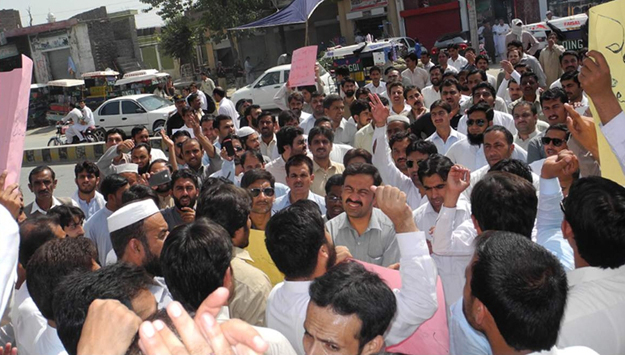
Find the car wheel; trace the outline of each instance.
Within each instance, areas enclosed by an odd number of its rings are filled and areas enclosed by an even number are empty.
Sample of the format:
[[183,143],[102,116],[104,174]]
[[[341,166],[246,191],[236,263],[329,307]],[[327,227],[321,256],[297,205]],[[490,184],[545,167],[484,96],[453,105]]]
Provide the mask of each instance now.
[[160,130],[164,129],[165,123],[165,121],[163,120],[159,120],[155,122],[153,126],[153,134],[156,135]]
[[104,142],[105,140],[106,132],[104,128],[97,128],[93,133],[93,137],[94,137],[96,142]]

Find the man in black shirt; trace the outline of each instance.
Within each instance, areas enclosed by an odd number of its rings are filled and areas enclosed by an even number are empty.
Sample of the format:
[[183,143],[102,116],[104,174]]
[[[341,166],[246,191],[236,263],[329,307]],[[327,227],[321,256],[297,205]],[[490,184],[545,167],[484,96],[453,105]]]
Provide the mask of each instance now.
[[170,138],[173,133],[173,129],[179,129],[185,125],[181,112],[183,108],[187,105],[185,98],[181,95],[175,95],[174,98],[175,104],[177,111],[171,114],[167,121],[166,126],[167,134]]
[[[460,100],[461,96],[460,91],[460,86],[457,80],[453,79],[445,79],[441,85],[441,99],[447,102],[452,107],[452,111],[450,113],[451,118],[450,123],[452,128],[457,129],[459,121],[462,116],[462,112],[460,112]],[[430,113],[428,112],[415,121],[411,126],[411,132],[421,139],[425,139],[432,135],[436,130],[436,128],[432,122]]]

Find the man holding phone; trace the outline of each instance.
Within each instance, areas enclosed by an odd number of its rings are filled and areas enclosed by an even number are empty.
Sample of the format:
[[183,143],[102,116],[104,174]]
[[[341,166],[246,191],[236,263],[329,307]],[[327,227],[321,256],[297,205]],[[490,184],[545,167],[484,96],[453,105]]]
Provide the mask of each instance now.
[[159,199],[159,209],[165,209],[174,206],[174,201],[172,197],[171,182],[172,167],[168,163],[168,161],[159,158],[151,163],[148,169],[150,175],[149,180],[149,185],[156,193]]
[[182,224],[190,223],[195,220],[195,207],[199,189],[198,184],[199,184],[197,176],[193,172],[188,169],[181,169],[173,173],[171,177],[171,189],[174,202],[174,206],[161,210],[162,215],[167,223],[170,232],[176,227]]

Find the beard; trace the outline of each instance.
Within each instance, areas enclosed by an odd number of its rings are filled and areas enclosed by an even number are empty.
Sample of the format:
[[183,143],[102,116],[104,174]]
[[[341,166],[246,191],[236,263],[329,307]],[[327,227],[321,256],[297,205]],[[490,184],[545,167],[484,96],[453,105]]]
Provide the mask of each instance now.
[[355,92],[354,90],[348,90],[344,92],[346,96],[351,98],[352,97],[354,96]]
[[79,191],[84,194],[91,194],[96,188],[95,184],[93,187],[92,187],[85,189],[83,189],[79,184]]
[[197,198],[191,198],[189,195],[190,201],[188,206],[183,205],[179,199],[175,197],[173,197],[174,199],[174,203],[177,209],[180,210],[183,208],[187,207],[194,208]]
[[168,184],[162,184],[164,185],[159,185],[155,191],[158,193],[163,194],[168,192],[171,190],[171,186]]
[[143,243],[144,247],[145,247],[146,255],[143,261],[143,266],[147,273],[153,276],[163,276],[160,260],[160,257],[152,253],[148,247],[147,243]]
[[479,145],[483,144],[483,134],[472,134],[468,133],[467,136],[467,138],[470,144],[473,145]]

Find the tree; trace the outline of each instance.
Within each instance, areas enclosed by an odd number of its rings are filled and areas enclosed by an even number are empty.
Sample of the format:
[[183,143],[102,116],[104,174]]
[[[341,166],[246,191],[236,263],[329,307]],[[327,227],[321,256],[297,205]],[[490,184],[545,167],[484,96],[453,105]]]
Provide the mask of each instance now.
[[189,19],[183,16],[179,15],[168,19],[161,33],[161,40],[160,45],[167,54],[173,58],[179,59],[181,64],[189,64],[193,65],[194,49],[197,43],[197,36],[193,25]]
[[157,14],[162,17],[166,21],[184,14],[199,18],[199,25],[210,30],[209,39],[218,42],[225,38],[229,38],[235,59],[239,56],[234,51],[233,36],[243,36],[247,33],[239,31],[227,31],[227,29],[235,27],[252,22],[268,15],[276,11],[271,0],[156,0],[142,0],[140,1],[151,6],[147,11],[158,8]]

